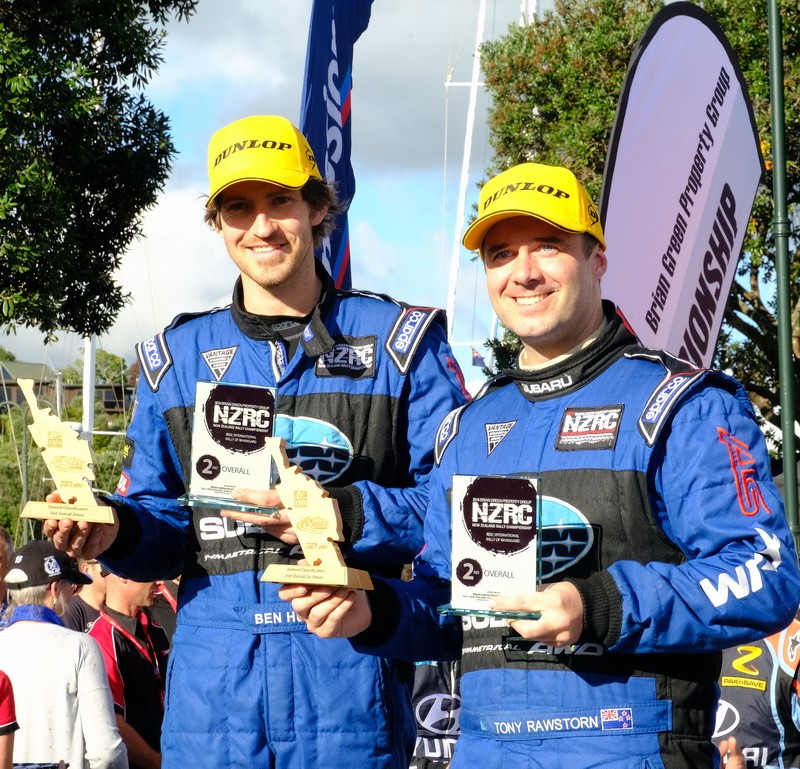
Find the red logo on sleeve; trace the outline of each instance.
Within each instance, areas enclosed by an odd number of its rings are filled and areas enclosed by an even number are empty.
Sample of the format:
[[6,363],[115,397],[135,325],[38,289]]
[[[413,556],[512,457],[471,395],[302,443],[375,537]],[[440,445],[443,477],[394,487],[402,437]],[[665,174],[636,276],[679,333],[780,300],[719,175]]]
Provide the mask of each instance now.
[[731,469],[735,482],[740,509],[745,516],[752,516],[761,511],[772,513],[765,501],[756,476],[755,460],[745,444],[725,430],[718,427],[718,438],[727,448],[731,465]]
[[130,477],[124,472],[122,472],[116,490],[119,494],[123,496],[127,495],[129,489],[130,481]]

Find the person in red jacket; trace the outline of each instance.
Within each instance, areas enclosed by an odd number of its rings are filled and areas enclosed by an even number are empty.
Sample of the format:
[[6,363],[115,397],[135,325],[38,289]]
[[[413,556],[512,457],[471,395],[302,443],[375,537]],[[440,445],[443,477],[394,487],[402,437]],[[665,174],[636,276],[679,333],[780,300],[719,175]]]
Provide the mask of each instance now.
[[19,727],[16,718],[12,686],[8,676],[0,670],[0,769],[11,769],[13,762],[13,751],[14,733]]
[[106,602],[88,634],[98,642],[103,653],[111,689],[119,732],[126,746],[131,769],[159,769],[161,765],[160,740],[164,709],[165,675],[169,642],[163,628],[152,622],[146,609],[153,605],[156,592],[156,582],[138,582],[110,574],[106,578]]

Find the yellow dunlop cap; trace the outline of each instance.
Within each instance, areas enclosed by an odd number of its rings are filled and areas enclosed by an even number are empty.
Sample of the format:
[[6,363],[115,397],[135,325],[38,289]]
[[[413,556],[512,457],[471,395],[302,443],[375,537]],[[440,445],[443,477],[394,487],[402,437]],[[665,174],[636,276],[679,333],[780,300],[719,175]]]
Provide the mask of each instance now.
[[222,190],[239,181],[263,181],[294,189],[300,189],[310,177],[321,178],[314,155],[306,139],[291,122],[281,116],[251,116],[236,121],[218,130],[210,139],[208,151],[208,170],[210,189],[207,207]]
[[588,232],[598,240],[604,250],[606,246],[598,212],[591,198],[572,172],[568,168],[531,163],[525,163],[513,167],[490,179],[482,188],[479,197],[477,218],[470,223],[462,239],[463,245],[470,250],[480,250],[488,230],[499,221],[516,216],[533,216],[566,231],[578,233]]

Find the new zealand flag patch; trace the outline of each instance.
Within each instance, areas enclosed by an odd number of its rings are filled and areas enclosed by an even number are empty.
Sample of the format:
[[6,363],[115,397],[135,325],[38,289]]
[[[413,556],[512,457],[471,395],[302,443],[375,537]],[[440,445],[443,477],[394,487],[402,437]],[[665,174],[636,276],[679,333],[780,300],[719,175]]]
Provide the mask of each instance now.
[[633,719],[632,708],[624,708],[602,709],[600,710],[601,727],[603,731],[607,731],[612,730],[616,731],[623,730],[629,730],[633,728]]

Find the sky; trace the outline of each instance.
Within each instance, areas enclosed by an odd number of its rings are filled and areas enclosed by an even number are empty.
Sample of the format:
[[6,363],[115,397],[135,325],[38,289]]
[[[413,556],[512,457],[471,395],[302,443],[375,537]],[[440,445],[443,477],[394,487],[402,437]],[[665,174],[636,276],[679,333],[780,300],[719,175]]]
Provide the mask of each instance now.
[[[457,242],[478,192],[477,184],[493,156],[485,131],[488,97],[478,88],[464,212],[458,210],[470,90],[467,84],[471,80],[479,15],[480,0],[374,0],[370,25],[356,44],[353,67],[352,124],[356,192],[350,211],[352,286],[388,294],[412,304],[447,308],[451,282],[457,286],[451,343],[472,386],[484,379],[471,362],[471,346],[487,355],[482,342],[493,333],[494,321],[486,296],[481,268]],[[163,63],[144,91],[149,100],[168,115],[177,155],[158,203],[143,216],[144,235],[124,255],[117,279],[132,296],[110,332],[96,339],[96,347],[134,362],[134,345],[165,327],[175,315],[228,304],[237,274],[219,237],[202,223],[203,197],[207,192],[206,147],[212,133],[229,122],[251,114],[282,114],[298,125],[311,0],[201,0],[190,21],[169,23]],[[58,370],[81,358],[84,342],[73,334],[62,334],[57,343],[44,347],[42,332],[26,329],[0,339],[0,344],[25,362],[46,363]],[[483,39],[495,39],[520,20],[521,0],[487,0]]]

